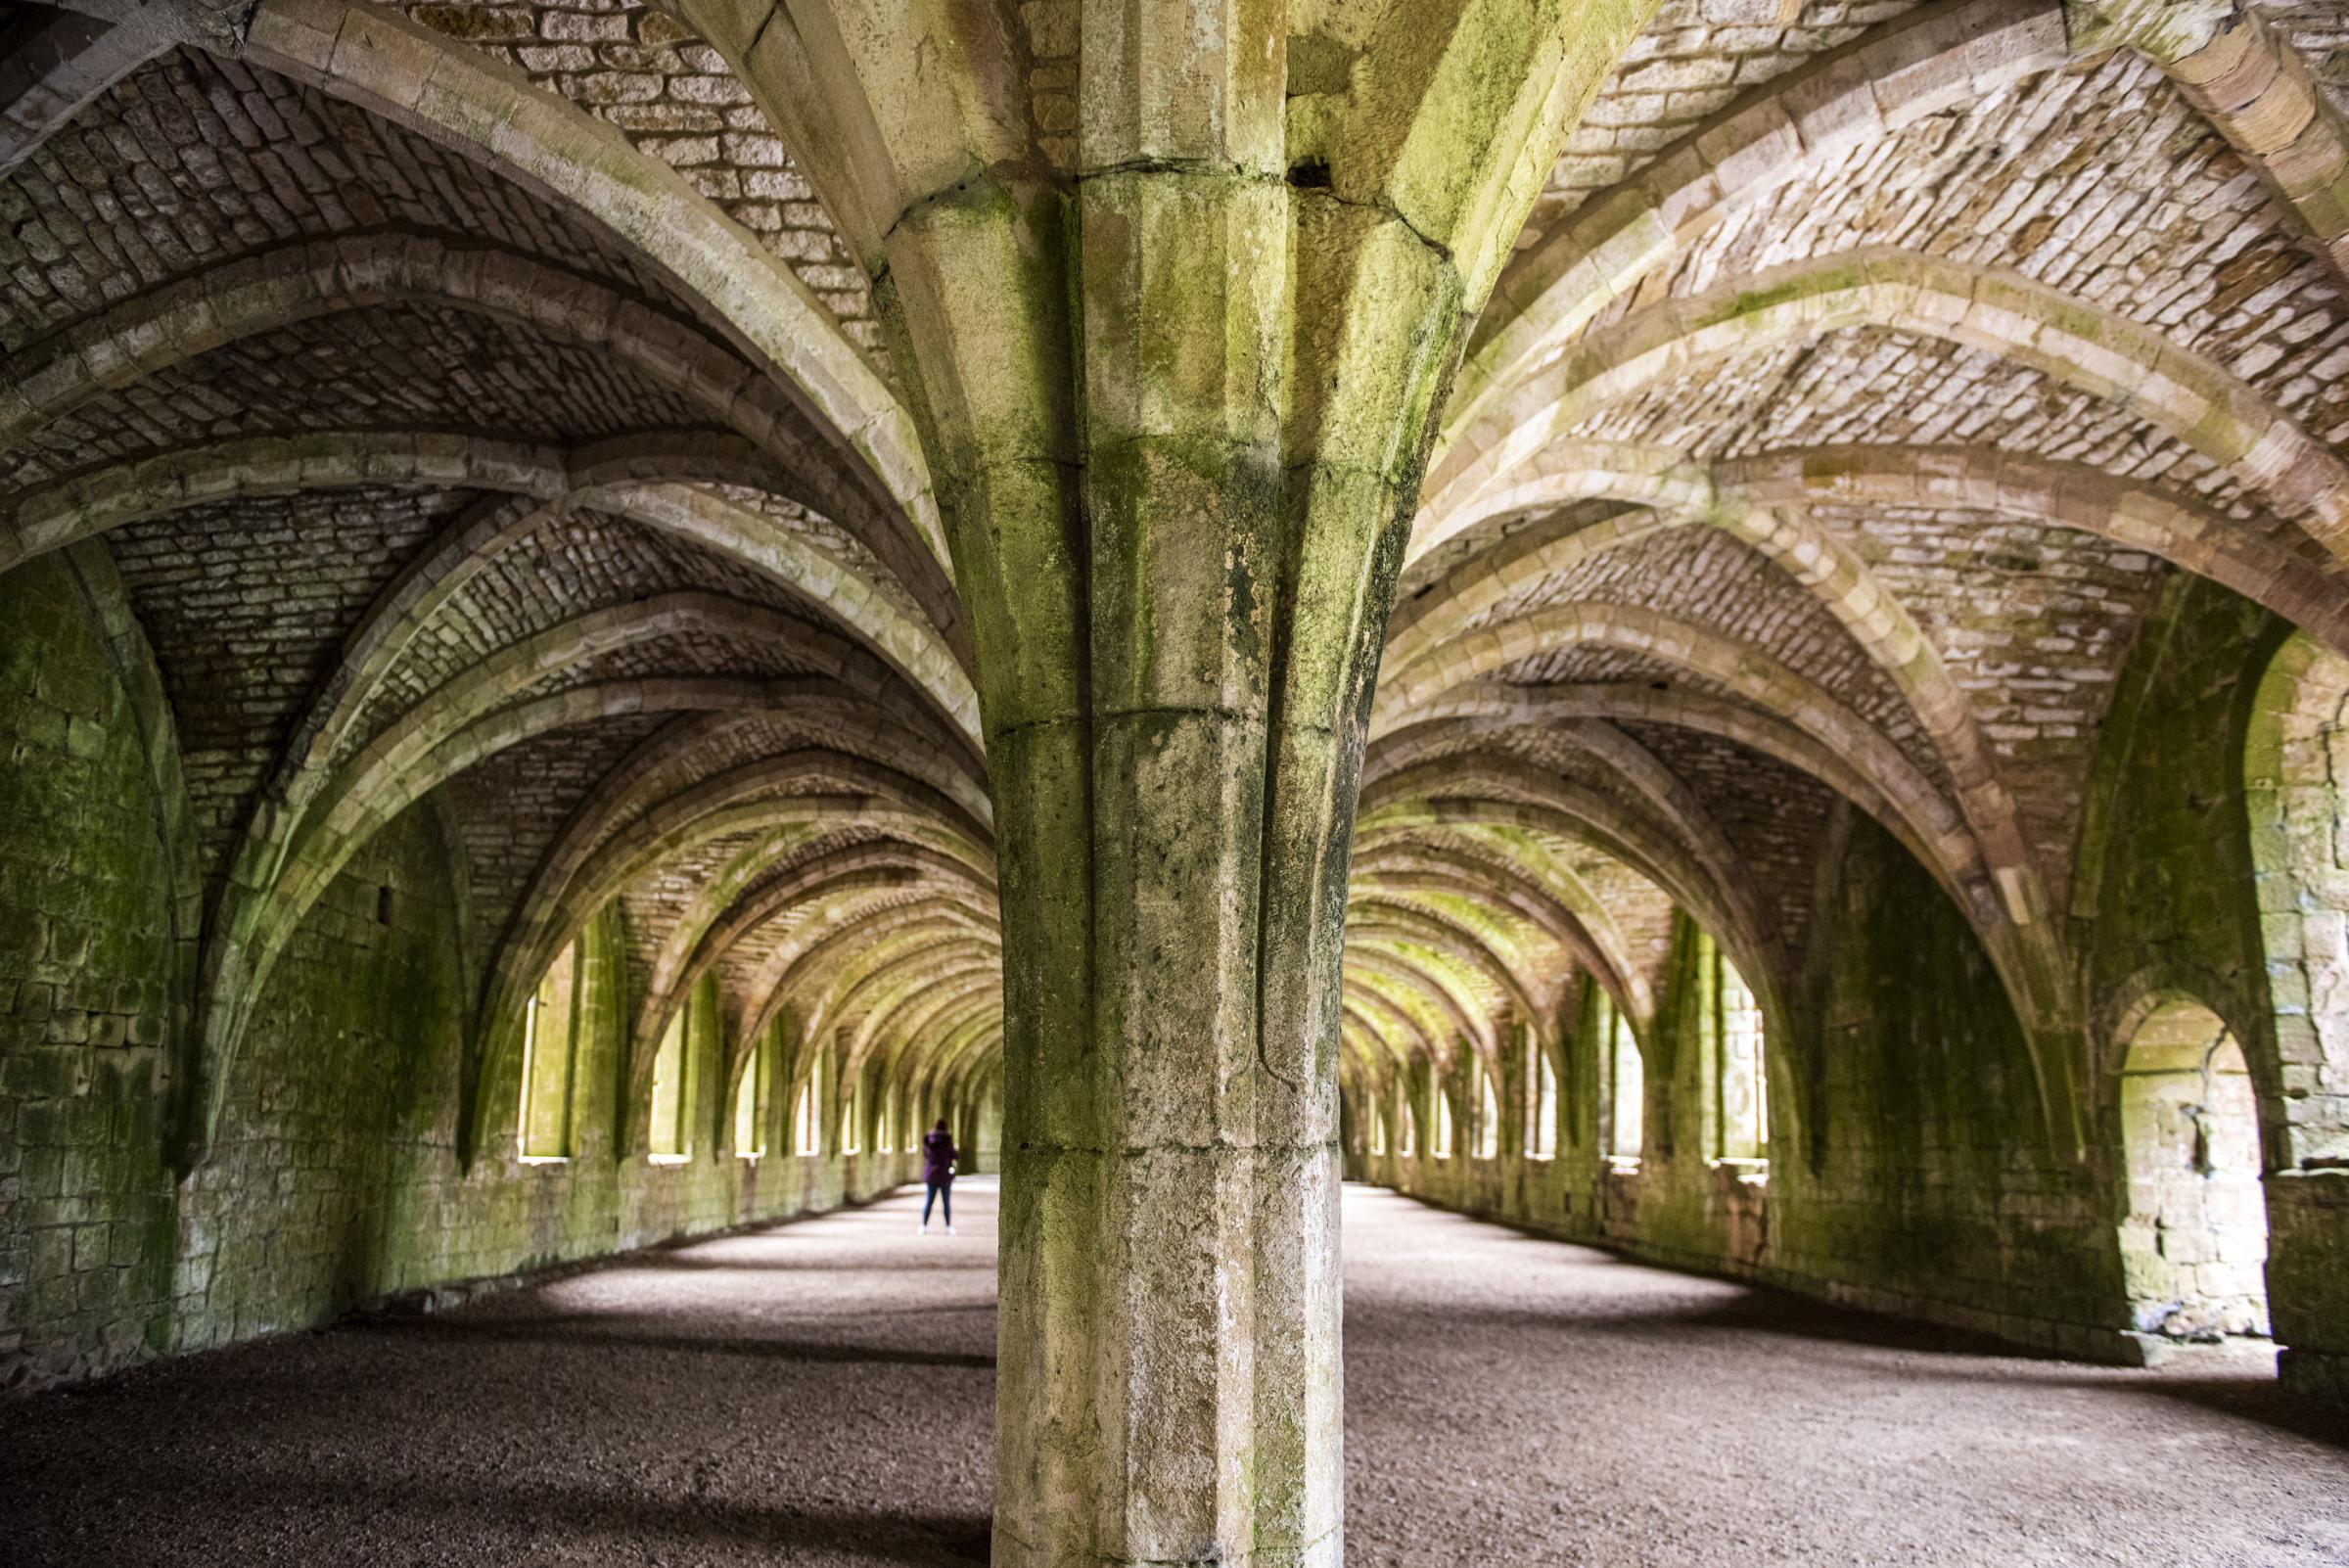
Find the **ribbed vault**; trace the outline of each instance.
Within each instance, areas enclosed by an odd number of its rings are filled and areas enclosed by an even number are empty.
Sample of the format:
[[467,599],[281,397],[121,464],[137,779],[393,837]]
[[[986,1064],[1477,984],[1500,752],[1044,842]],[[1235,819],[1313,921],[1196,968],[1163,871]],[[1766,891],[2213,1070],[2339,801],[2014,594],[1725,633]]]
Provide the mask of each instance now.
[[[468,898],[465,1156],[510,1158],[526,1005],[559,954],[610,926],[625,978],[626,1103],[640,1123],[663,1040],[697,996],[716,1004],[729,1083],[769,1038],[784,1042],[777,1104],[810,1091],[907,1118],[970,1106],[1002,1079],[1005,938],[968,597],[956,589],[909,398],[877,329],[898,176],[767,115],[737,67],[762,36],[705,43],[672,7],[265,0],[251,11],[92,4],[0,16],[0,573],[55,553],[115,575],[162,677],[197,842],[176,927],[190,950],[171,1049],[180,1163],[201,1163],[249,1019],[293,938],[374,836],[406,811],[440,812]],[[1336,1030],[1349,1110],[1392,1103],[1401,1084],[1560,1041],[1595,992],[1647,1039],[1681,917],[1705,931],[1754,990],[1775,1052],[1801,1038],[1819,864],[1859,817],[1912,854],[1975,935],[2026,1035],[2044,1146],[2077,1151],[2094,1050],[2069,919],[2097,745],[2125,661],[2173,577],[2206,576],[2349,656],[2349,164],[2341,68],[2308,7],[1942,0],[1914,7],[1663,3],[1583,113],[1514,245],[1461,263],[1497,276],[1436,422],[1367,719]],[[1019,177],[1058,188],[1073,165],[1074,24],[1046,4],[993,41],[1031,68],[989,123],[1044,151]]]

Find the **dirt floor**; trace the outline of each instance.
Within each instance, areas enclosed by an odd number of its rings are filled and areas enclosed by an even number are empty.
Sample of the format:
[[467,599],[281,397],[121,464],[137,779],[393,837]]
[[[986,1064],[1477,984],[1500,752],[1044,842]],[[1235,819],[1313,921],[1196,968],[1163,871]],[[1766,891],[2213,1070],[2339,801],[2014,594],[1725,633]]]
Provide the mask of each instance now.
[[[990,1445],[994,1192],[963,1182],[959,1237],[917,1236],[911,1200],[625,1260],[433,1317],[364,1322],[148,1369],[93,1387],[0,1405],[0,1564],[888,1564],[939,1568],[985,1561]],[[1349,1566],[1649,1565],[2114,1564],[2137,1568],[2349,1564],[2349,1425],[2283,1399],[2241,1358],[2148,1374],[2007,1358],[1780,1296],[1646,1268],[1355,1189],[1347,1195]]]

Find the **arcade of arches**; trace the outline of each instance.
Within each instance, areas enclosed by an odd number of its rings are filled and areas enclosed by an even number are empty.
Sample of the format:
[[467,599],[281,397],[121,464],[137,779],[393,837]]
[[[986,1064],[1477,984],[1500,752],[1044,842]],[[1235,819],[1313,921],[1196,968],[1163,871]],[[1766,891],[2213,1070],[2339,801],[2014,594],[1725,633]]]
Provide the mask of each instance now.
[[859,1202],[920,1176],[919,1132],[941,1117],[1003,1191],[993,1545],[998,1564],[1337,1561],[1341,1184],[1349,1176],[1540,1232],[2089,1360],[2150,1363],[2196,1340],[2268,1336],[2297,1396],[2349,1384],[2349,5],[2293,0],[74,0],[0,10],[0,1383],[23,1392],[644,1244]]

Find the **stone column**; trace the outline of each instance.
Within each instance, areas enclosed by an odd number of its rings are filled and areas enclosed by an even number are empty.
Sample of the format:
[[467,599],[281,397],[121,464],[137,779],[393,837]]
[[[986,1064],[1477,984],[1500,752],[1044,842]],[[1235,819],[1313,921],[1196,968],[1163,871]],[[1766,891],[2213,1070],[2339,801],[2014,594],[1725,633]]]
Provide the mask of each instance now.
[[685,17],[737,62],[864,260],[922,436],[973,634],[997,833],[1007,975],[996,1565],[1335,1564],[1341,1559],[1337,1013],[1349,842],[1369,689],[1431,430],[1470,312],[1482,301],[1574,114],[1644,13],[1548,0],[1421,0],[1322,21],[1298,38],[1279,0],[1072,0],[1063,37],[982,0],[790,0],[776,8],[683,0]]

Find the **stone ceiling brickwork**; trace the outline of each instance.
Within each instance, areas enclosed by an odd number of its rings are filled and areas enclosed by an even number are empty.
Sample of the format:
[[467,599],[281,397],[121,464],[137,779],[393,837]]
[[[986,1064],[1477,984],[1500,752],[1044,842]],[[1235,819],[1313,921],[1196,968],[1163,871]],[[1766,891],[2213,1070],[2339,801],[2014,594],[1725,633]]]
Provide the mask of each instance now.
[[672,16],[630,0],[596,0],[575,5],[523,5],[466,0],[426,0],[403,8],[416,22],[525,72],[533,83],[559,94],[625,133],[639,149],[679,170],[689,183],[789,264],[864,352],[883,352],[866,280],[782,141],[723,59]]
[[12,349],[33,335],[207,264],[300,239],[390,227],[471,235],[617,281],[633,293],[673,302],[658,269],[545,201],[420,136],[274,74],[229,60],[181,49],[162,56],[119,83],[45,143],[17,170],[0,202],[8,232],[0,241],[0,267],[6,268],[0,345]]
[[373,429],[464,430],[562,444],[637,431],[698,425],[700,410],[627,367],[485,317],[422,305],[348,312],[324,320],[297,323],[218,349],[115,392],[102,393],[55,422],[18,455],[8,472],[9,489],[28,488],[167,449],[243,438]]
[[2262,15],[2280,26],[2336,103],[2349,110],[2349,20],[2338,7],[2324,0],[2277,0],[2257,6]]
[[[908,410],[886,382],[866,267],[732,65],[664,10],[614,0],[553,5],[262,0],[248,60],[149,48],[68,114],[60,82],[23,86],[0,195],[0,567],[91,536],[114,556],[170,695],[222,939],[260,976],[343,865],[392,814],[437,800],[466,864],[488,1084],[535,976],[601,907],[617,904],[636,996],[636,1071],[692,985],[715,975],[732,1042],[776,1018],[899,1065],[986,1075],[1000,1039],[992,849],[967,641]],[[1851,817],[1872,817],[1920,860],[1971,922],[2036,1039],[2061,1037],[2079,822],[2118,678],[2166,581],[2198,572],[2349,646],[2349,308],[2326,177],[2349,89],[2349,13],[2333,3],[2267,5],[2229,23],[2293,54],[2329,101],[2219,82],[2150,34],[2074,44],[2096,8],[1998,0],[1863,4],[1665,0],[1565,141],[1462,364],[1414,521],[1364,762],[1344,1038],[1357,1086],[1385,1083],[1415,1055],[1497,1050],[1515,1022],[1559,1030],[1587,974],[1647,1029],[1678,911],[1711,930],[1776,1018],[1804,963],[1822,858]],[[1001,85],[1048,164],[1075,150],[1077,9],[1040,0],[1004,11],[1022,80]],[[1349,103],[1377,8],[1305,7],[1290,44],[1290,94],[1301,125]]]
[[205,859],[212,876],[221,876],[251,805],[302,706],[324,677],[344,631],[416,549],[473,498],[464,491],[417,492],[364,489],[289,497],[268,503],[197,506],[109,534],[108,546],[152,645],[171,702]]
[[1771,0],[1664,0],[1569,137],[1519,245],[1570,218],[1589,198],[1636,174],[1689,130],[1745,94],[1911,9],[1911,0],[1803,4],[1790,25]]

